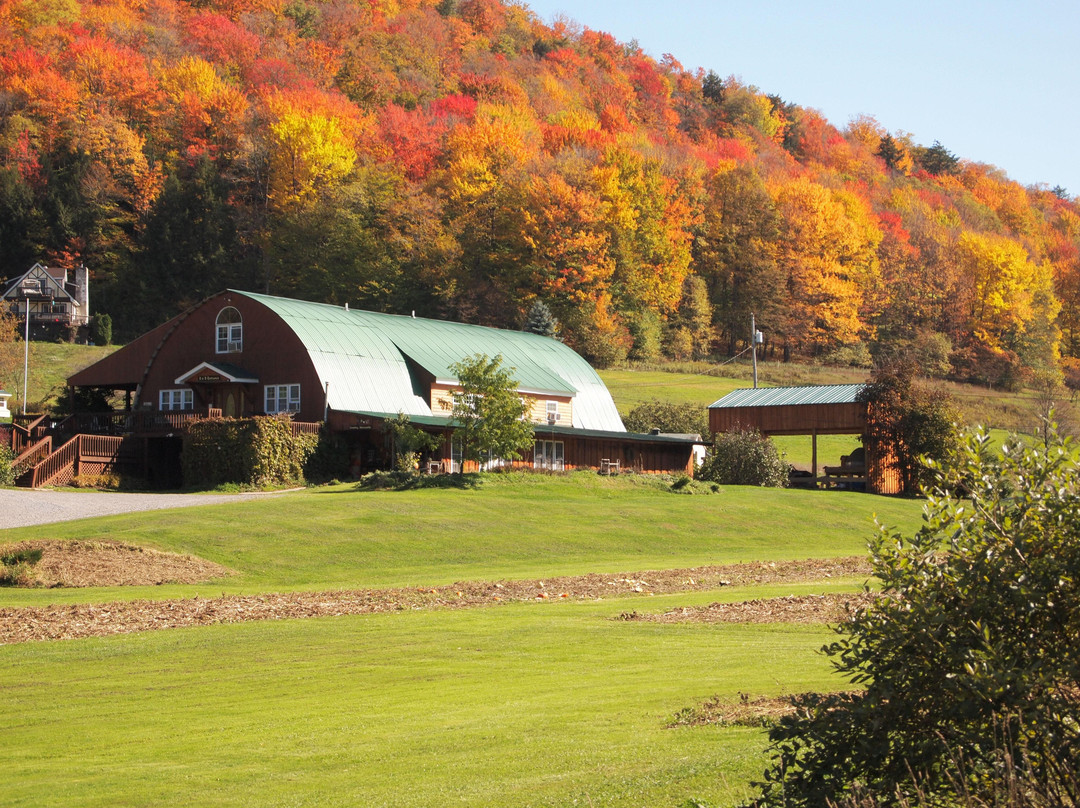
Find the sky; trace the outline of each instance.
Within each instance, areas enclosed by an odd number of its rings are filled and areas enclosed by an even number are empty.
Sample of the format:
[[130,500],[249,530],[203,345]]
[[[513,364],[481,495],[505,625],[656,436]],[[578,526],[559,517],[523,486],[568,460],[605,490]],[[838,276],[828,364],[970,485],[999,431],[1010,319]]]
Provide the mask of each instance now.
[[608,32],[621,42],[635,41],[654,59],[668,52],[686,68],[712,70],[723,78],[732,75],[764,92],[819,111],[840,130],[858,114],[870,115],[892,133],[909,132],[916,143],[929,146],[938,141],[961,159],[994,165],[1023,185],[1063,186],[1071,196],[1080,196],[1080,9],[1076,0],[986,0],[982,2],[954,0],[892,2],[837,0],[666,0],[524,0],[543,22],[563,16],[591,29]]

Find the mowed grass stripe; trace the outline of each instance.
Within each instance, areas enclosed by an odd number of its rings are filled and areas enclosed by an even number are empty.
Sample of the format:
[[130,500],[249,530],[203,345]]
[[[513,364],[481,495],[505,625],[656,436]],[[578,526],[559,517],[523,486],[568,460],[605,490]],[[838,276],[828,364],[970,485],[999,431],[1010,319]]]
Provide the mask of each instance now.
[[493,610],[417,613],[249,624],[142,634],[133,637],[0,647],[0,690],[8,707],[0,719],[6,805],[429,805],[453,803],[500,806],[587,804],[617,805],[677,804],[691,796],[727,802],[744,794],[744,784],[761,770],[762,734],[742,729],[664,729],[674,712],[713,695],[770,694],[837,686],[826,662],[813,652],[828,636],[824,628],[639,624],[613,620],[630,602],[515,605]]

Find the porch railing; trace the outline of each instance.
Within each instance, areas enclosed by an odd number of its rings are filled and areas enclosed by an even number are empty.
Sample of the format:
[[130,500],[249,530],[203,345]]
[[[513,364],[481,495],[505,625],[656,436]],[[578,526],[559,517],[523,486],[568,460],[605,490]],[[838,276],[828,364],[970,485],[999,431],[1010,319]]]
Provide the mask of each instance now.
[[[221,409],[211,408],[207,411],[174,410],[168,411],[141,411],[106,413],[78,413],[69,417],[57,425],[57,430],[66,434],[98,434],[113,435],[136,434],[165,434],[181,432],[190,424],[200,420],[223,417]],[[289,422],[294,435],[309,434],[318,434],[321,423]]]

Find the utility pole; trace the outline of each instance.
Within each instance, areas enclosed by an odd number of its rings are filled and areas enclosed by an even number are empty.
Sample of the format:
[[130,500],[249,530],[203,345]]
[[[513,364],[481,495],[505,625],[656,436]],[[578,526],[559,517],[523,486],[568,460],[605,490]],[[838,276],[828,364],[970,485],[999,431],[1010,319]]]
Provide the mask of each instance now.
[[30,324],[30,299],[28,295],[26,298],[26,319],[24,341],[24,372],[23,391],[24,395],[23,410],[23,415],[27,414],[28,364]]
[[753,388],[757,390],[758,384],[758,375],[756,349],[758,342],[758,332],[756,328],[755,317],[754,312],[751,315],[751,342],[753,373]]

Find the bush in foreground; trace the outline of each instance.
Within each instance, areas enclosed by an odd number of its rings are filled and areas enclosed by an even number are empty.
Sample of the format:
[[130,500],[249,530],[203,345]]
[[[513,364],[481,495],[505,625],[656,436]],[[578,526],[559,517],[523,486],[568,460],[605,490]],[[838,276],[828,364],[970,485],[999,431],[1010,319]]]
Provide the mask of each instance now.
[[863,692],[795,698],[796,713],[781,720],[770,733],[772,758],[757,806],[925,805],[1077,806],[1080,802],[1080,783],[1074,763],[1080,758],[1080,472],[1069,444],[1050,431],[1047,443],[1028,448],[1011,441],[995,456],[984,434],[969,436],[946,465],[937,465],[922,527],[911,539],[884,529],[872,546],[873,570],[882,583],[881,594],[836,629],[840,638],[823,649],[838,670]]

